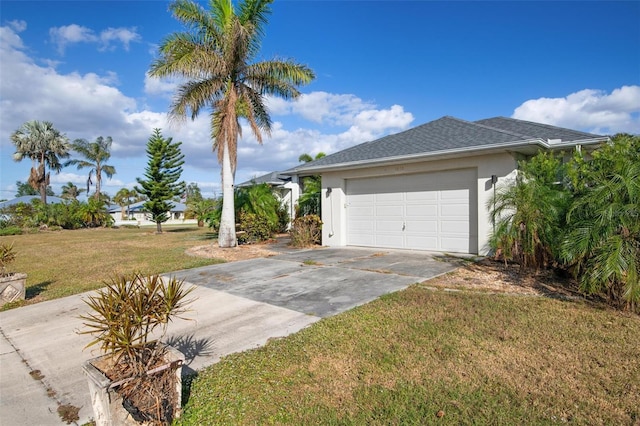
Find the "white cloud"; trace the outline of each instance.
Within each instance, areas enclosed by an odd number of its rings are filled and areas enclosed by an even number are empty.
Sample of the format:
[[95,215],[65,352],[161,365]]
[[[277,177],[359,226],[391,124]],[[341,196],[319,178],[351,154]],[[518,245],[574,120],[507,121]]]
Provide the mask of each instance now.
[[15,20],[8,22],[8,25],[16,32],[23,32],[27,27],[27,23],[23,20]]
[[267,103],[270,112],[277,115],[295,114],[313,122],[338,126],[342,126],[347,125],[352,122],[357,114],[364,110],[375,107],[374,104],[366,102],[354,95],[348,94],[334,94],[320,91],[307,94],[303,94],[297,99],[293,101],[287,101],[277,98],[268,98]]
[[87,174],[82,175],[77,173],[63,172],[57,174],[51,174],[51,184],[65,184],[71,182],[75,184],[81,188],[86,184],[87,178]]
[[359,112],[354,118],[354,126],[375,136],[385,133],[391,129],[396,130],[402,130],[407,128],[414,118],[412,114],[404,111],[402,106],[394,105],[389,109],[380,110],[374,109],[370,109]]
[[171,97],[174,93],[179,85],[183,80],[179,78],[165,78],[161,79],[153,77],[146,72],[144,82],[144,92],[149,95],[161,96],[166,97]]
[[86,27],[80,26],[76,24],[70,24],[72,25],[51,28],[49,32],[51,40],[57,47],[58,51],[61,55],[63,54],[67,45],[74,43],[79,43],[84,42],[88,43],[97,41],[98,39],[92,30]]
[[97,36],[93,29],[75,24],[64,26],[51,28],[49,31],[51,41],[57,46],[58,53],[62,55],[68,45],[76,43],[99,43],[101,51],[114,49],[113,42],[120,42],[125,50],[129,50],[129,46],[131,42],[137,42],[141,41],[141,36],[136,32],[136,28],[108,28],[102,31]]
[[529,100],[516,108],[512,116],[513,118],[526,120],[586,131],[598,134],[612,134],[620,132],[640,133],[640,86],[632,85],[616,88],[610,93],[600,90],[586,89],[570,94],[563,98],[542,98]]
[[136,33],[136,28],[109,28],[100,32],[100,39],[103,45],[102,48],[105,49],[112,49],[111,43],[114,41],[118,41],[122,44],[124,49],[128,51],[131,42],[137,42],[141,41],[140,35]]

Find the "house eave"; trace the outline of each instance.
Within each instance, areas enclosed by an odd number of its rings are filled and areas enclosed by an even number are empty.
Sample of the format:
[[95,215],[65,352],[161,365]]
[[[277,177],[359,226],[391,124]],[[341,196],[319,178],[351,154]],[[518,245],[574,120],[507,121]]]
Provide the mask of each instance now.
[[355,169],[372,167],[384,165],[390,165],[449,159],[459,157],[462,152],[466,156],[475,156],[499,153],[515,153],[529,155],[534,155],[541,149],[556,151],[560,151],[579,146],[589,146],[598,145],[609,141],[608,137],[561,142],[546,141],[539,138],[507,143],[486,145],[469,148],[459,148],[426,153],[387,157],[375,159],[362,160],[322,166],[309,167],[288,170],[286,174],[303,176],[347,169]]

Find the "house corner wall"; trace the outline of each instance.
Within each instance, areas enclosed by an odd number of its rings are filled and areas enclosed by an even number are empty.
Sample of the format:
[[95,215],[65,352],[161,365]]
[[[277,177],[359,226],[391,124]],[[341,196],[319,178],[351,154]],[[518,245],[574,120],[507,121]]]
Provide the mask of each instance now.
[[493,224],[491,218],[491,199],[492,201],[495,187],[491,180],[494,174],[497,178],[496,187],[517,168],[517,161],[511,154],[506,153],[502,154],[483,157],[483,161],[478,162],[477,199],[478,213],[478,249],[477,253],[480,255],[488,255],[490,252],[489,241],[493,231]]
[[341,178],[333,176],[327,177],[323,176],[322,181],[321,204],[323,225],[322,228],[322,245],[331,247],[342,246],[346,246],[346,195],[345,180]]

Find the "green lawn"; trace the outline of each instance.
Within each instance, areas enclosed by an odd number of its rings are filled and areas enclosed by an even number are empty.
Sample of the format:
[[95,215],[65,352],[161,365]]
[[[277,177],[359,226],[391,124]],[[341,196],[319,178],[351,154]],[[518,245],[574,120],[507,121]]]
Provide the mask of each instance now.
[[563,301],[546,298],[435,290],[417,285],[343,314],[321,321],[290,337],[270,342],[266,347],[227,357],[217,364],[202,371],[192,384],[181,425],[278,424],[378,425],[471,424],[511,425],[530,424],[639,425],[640,418],[640,317],[583,302]]
[[155,234],[155,227],[135,229],[121,228],[117,229],[101,228],[95,229],[50,231],[13,236],[0,236],[0,243],[13,243],[17,255],[16,260],[11,266],[11,271],[27,273],[26,301],[15,304],[5,305],[4,309],[66,296],[101,287],[103,282],[115,274],[127,274],[137,271],[144,273],[162,273],[201,266],[221,262],[216,260],[193,257],[185,254],[186,249],[193,246],[215,243],[215,236],[206,228],[198,228],[194,226],[163,227],[164,234]]

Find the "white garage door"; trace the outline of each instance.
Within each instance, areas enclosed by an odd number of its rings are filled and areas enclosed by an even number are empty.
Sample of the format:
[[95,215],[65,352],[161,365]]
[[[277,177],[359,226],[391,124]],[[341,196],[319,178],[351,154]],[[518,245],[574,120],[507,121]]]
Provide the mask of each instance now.
[[460,170],[419,174],[347,180],[347,245],[472,253],[477,252],[476,173],[475,169]]

